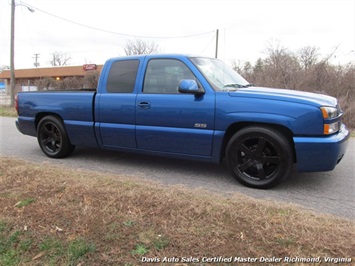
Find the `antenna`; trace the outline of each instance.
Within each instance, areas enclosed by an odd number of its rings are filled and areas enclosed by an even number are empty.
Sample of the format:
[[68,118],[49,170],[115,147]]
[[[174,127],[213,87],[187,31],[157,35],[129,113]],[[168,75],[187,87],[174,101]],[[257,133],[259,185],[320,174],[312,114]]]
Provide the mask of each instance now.
[[219,35],[219,29],[217,29],[216,32],[216,43],[215,54],[215,58],[219,57],[218,56],[218,49]]

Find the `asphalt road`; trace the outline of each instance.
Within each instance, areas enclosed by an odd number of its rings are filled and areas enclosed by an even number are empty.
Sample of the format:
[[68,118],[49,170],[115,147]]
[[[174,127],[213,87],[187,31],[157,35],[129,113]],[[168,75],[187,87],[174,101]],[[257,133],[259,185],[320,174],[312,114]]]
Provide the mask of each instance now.
[[197,162],[146,156],[78,147],[70,157],[63,159],[49,159],[40,150],[36,138],[23,135],[16,130],[15,123],[15,118],[0,117],[0,156],[12,156],[33,162],[40,163],[46,162],[46,166],[53,164],[67,166],[72,168],[85,169],[135,177],[156,181],[169,186],[178,185],[193,188],[202,188],[212,192],[229,196],[235,193],[240,193],[255,198],[295,204],[318,212],[331,214],[346,218],[355,219],[355,174],[354,170],[355,156],[355,138],[351,138],[347,154],[333,172],[311,173],[302,173],[292,172],[289,178],[276,187],[268,190],[260,190],[247,188],[236,182],[223,165],[219,165]]

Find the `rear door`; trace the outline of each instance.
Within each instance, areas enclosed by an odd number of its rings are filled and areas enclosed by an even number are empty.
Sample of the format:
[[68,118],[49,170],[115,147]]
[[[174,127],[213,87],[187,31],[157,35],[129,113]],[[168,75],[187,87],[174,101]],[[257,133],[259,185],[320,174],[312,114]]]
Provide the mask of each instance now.
[[102,75],[103,80],[107,80],[106,84],[102,83],[100,85],[106,87],[101,91],[105,93],[97,94],[96,103],[96,130],[99,130],[99,141],[102,146],[116,148],[136,148],[135,133],[135,114],[136,92],[135,94],[136,78],[140,63],[140,59],[121,60],[112,61],[108,73]]
[[139,149],[146,150],[172,153],[205,156],[210,156],[212,151],[212,145],[214,124],[215,102],[215,98],[214,93],[205,93],[204,95],[196,96],[192,94],[183,94],[178,92],[178,87],[181,80],[186,79],[193,79],[197,80],[195,76],[186,64],[178,59],[169,59],[158,58],[154,59],[150,59],[147,63],[145,75],[142,87],[142,92],[137,94],[136,109],[136,133],[137,145]]

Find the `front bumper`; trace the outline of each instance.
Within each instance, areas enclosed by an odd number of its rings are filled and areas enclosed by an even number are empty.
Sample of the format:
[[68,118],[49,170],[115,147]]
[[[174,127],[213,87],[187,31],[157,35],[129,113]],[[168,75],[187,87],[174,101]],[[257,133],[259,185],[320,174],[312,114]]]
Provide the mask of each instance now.
[[342,125],[338,133],[330,136],[320,137],[293,137],[295,147],[297,163],[297,170],[301,172],[306,172],[329,171],[333,170],[337,164],[341,161],[346,151],[349,141],[350,133],[344,125]]

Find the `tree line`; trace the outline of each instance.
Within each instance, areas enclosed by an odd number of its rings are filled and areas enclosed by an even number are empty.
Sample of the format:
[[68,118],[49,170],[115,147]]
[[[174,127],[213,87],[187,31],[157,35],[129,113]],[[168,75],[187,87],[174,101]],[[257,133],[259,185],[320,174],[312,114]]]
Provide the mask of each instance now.
[[343,65],[333,65],[329,60],[334,56],[336,49],[328,55],[323,57],[319,55],[319,48],[308,46],[302,48],[294,52],[278,44],[274,45],[269,44],[265,51],[266,57],[260,58],[253,64],[247,62],[233,61],[232,65],[234,69],[251,83],[264,87],[282,88],[320,93],[336,97],[344,113],[344,122],[349,128],[355,129],[355,63],[350,63]]

